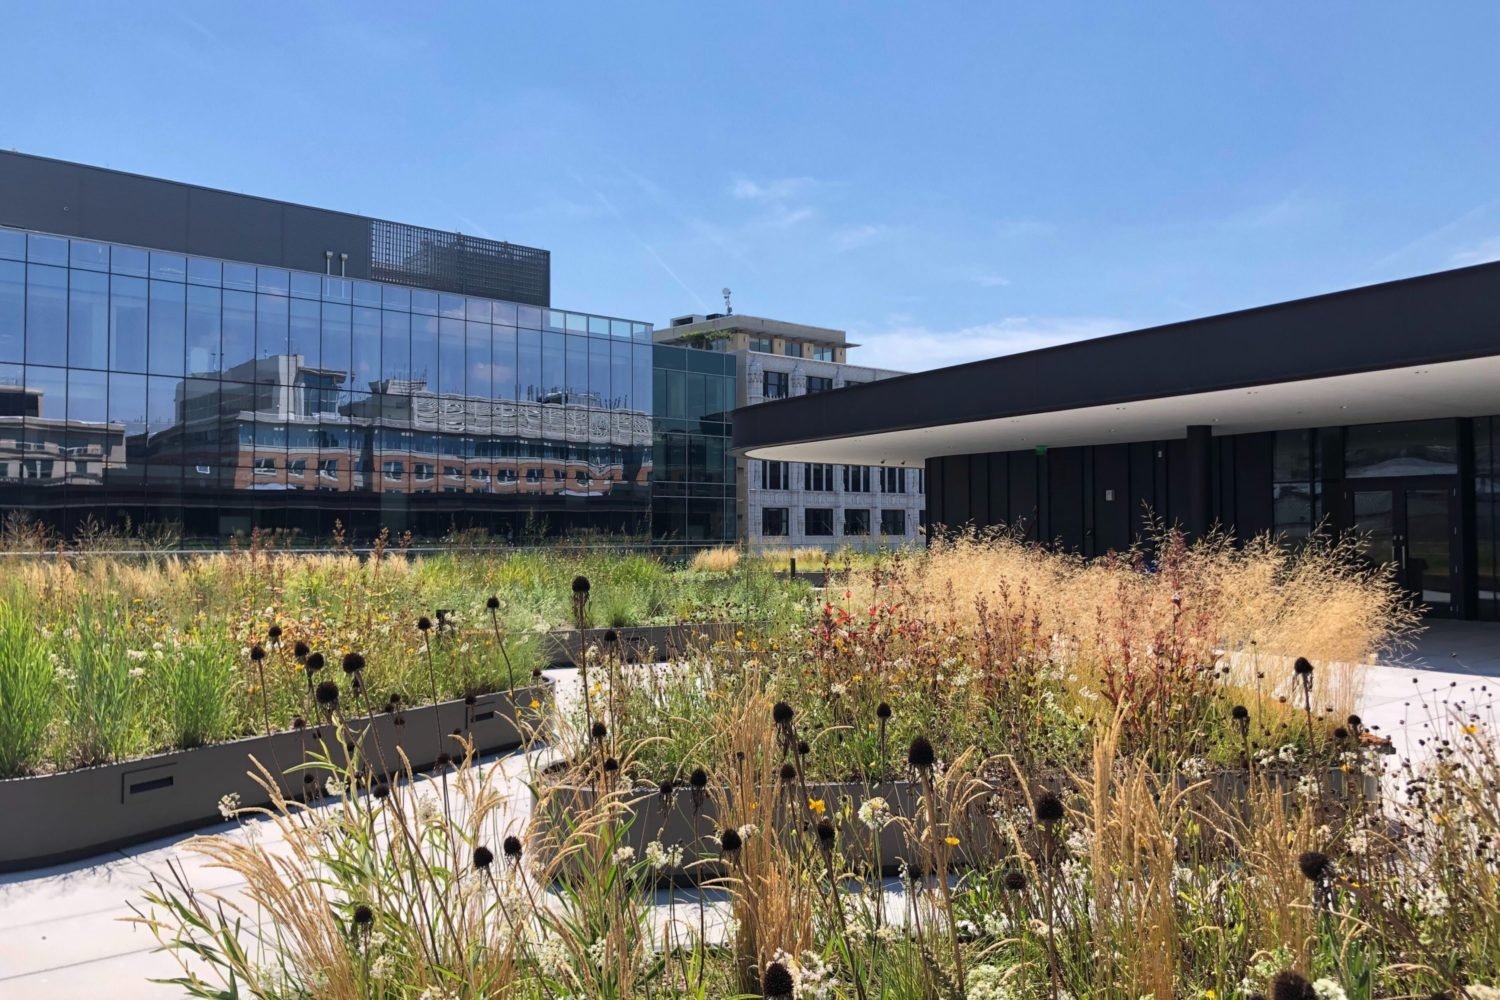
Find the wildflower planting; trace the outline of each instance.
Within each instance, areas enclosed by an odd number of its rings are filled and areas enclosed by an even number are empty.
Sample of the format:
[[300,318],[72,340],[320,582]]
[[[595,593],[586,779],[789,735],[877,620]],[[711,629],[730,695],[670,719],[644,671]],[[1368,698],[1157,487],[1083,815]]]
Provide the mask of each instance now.
[[[685,997],[970,998],[1486,997],[1500,982],[1500,779],[1490,705],[1448,702],[1438,707],[1438,750],[1424,762],[1393,762],[1355,713],[1360,664],[1415,626],[1388,577],[1361,568],[1341,545],[1231,547],[1164,533],[1149,550],[1089,563],[1030,547],[1009,536],[964,536],[834,573],[828,589],[772,629],[751,627],[658,664],[630,662],[611,633],[587,647],[553,707],[527,721],[546,748],[483,764],[456,738],[449,763],[424,777],[362,742],[341,677],[314,693],[334,734],[357,747],[345,762],[313,761],[309,794],[242,815],[254,837],[196,839],[189,848],[239,875],[235,889],[205,892],[184,868],[141,900],[139,918],[184,965],[179,987],[194,997]],[[599,576],[551,583],[569,615],[587,619],[606,595]],[[407,624],[424,651],[434,633]]]

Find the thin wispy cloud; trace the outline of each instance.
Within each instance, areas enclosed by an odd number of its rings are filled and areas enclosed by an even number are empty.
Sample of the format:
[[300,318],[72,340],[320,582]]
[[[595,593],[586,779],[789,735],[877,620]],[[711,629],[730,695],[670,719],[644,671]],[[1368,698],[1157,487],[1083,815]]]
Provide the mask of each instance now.
[[584,181],[580,175],[570,169],[569,174],[576,183],[595,198],[618,223],[630,239],[643,249],[668,276],[691,297],[704,312],[708,311],[707,303],[695,290],[684,281],[676,270],[662,256],[653,245],[639,236],[616,205],[600,190]]
[[1113,334],[1131,328],[1125,320],[1105,317],[1070,317],[1015,316],[951,330],[935,329],[919,323],[896,323],[883,328],[850,330],[851,339],[862,345],[858,350],[857,363],[901,371],[919,371],[959,364]]
[[1492,237],[1482,241],[1476,245],[1453,254],[1449,261],[1456,266],[1467,266],[1500,260],[1500,237]]
[[815,183],[811,177],[794,177],[780,178],[758,181],[744,177],[736,177],[729,188],[731,196],[740,200],[771,201],[783,201],[803,196]]
[[883,224],[863,224],[839,229],[832,234],[832,246],[839,252],[848,252],[865,246],[878,240],[888,232],[888,227]]
[[1012,283],[1009,278],[998,274],[980,274],[973,277],[973,282],[979,286],[985,288],[996,288],[1009,287]]
[[1496,208],[1500,206],[1500,198],[1480,204],[1451,220],[1436,227],[1399,247],[1371,264],[1371,270],[1380,270],[1395,264],[1408,254],[1451,238],[1465,227],[1477,221]]
[[1226,228],[1240,230],[1274,230],[1305,225],[1327,217],[1336,207],[1329,201],[1311,194],[1300,188],[1279,198],[1243,209],[1230,215],[1224,222]]

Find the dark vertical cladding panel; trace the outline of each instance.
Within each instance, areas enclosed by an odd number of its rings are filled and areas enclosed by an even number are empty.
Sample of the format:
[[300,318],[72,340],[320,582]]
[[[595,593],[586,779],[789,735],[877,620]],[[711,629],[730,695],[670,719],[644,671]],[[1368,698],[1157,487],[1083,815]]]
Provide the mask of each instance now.
[[1274,436],[1269,433],[1238,435],[1233,440],[1235,444],[1233,452],[1235,509],[1236,515],[1234,527],[1238,538],[1246,540],[1273,529],[1273,476]]
[[1001,452],[989,454],[989,466],[987,523],[991,525],[1008,525],[1010,518],[1008,502],[1008,476],[1009,454]]
[[1011,452],[1009,456],[1009,504],[1012,526],[1019,525],[1024,529],[1024,537],[1033,540],[1038,539],[1039,521],[1037,467],[1037,458],[1032,452]]
[[172,249],[182,248],[187,237],[190,210],[188,189],[170,182],[103,172],[89,172],[81,179],[77,204],[72,209],[90,238]]
[[1047,455],[1048,482],[1049,538],[1068,551],[1080,551],[1084,542],[1083,448],[1050,449]]
[[989,454],[975,454],[969,456],[969,510],[971,520],[978,526],[982,527],[989,523],[988,513],[989,505],[988,489],[989,485],[989,466],[991,458]]
[[969,458],[966,454],[958,456],[949,456],[944,459],[945,509],[945,523],[951,528],[958,528],[968,522],[972,516],[969,505]]
[[1157,477],[1156,442],[1138,442],[1129,445],[1130,481],[1128,520],[1128,532],[1132,542],[1141,535],[1146,518],[1160,516],[1163,504],[1158,502]]
[[929,526],[936,528],[945,524],[944,504],[945,496],[943,480],[943,463],[941,458],[930,458],[925,461],[925,491],[927,522]]
[[332,251],[331,272],[336,275],[340,273],[339,253],[348,253],[348,260],[342,263],[347,277],[366,278],[371,276],[369,221],[362,217],[289,204],[283,212],[283,258],[287,267],[320,273],[325,272],[325,251]]
[[[283,231],[281,206],[258,199],[204,189],[191,189],[189,195],[188,231],[186,237],[186,252],[249,262],[279,266],[283,258]],[[320,260],[316,270],[321,272],[324,266]]]
[[1094,514],[1093,521],[1095,554],[1102,554],[1112,549],[1121,550],[1128,548],[1132,540],[1132,520],[1139,505],[1133,499],[1130,487],[1130,445],[1107,445],[1094,448],[1093,472]]
[[1164,512],[1168,524],[1187,528],[1190,523],[1190,497],[1191,485],[1187,439],[1175,439],[1158,443],[1158,451],[1165,454],[1164,470],[1166,503]]

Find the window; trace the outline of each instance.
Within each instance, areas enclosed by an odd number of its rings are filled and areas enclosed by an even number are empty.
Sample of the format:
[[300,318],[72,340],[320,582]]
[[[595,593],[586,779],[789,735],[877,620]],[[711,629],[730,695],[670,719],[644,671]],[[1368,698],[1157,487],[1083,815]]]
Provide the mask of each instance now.
[[774,347],[772,339],[767,337],[752,337],[749,338],[749,345],[748,349],[751,351],[765,353],[773,353]]
[[917,486],[916,487],[916,493],[920,495],[925,493],[925,469],[919,469],[916,473]]
[[804,471],[804,488],[808,490],[821,491],[830,491],[834,489],[834,466],[830,464],[805,464]]
[[762,536],[779,537],[788,535],[789,513],[788,508],[782,507],[768,507],[762,508],[761,529]]
[[339,461],[336,459],[320,459],[318,463],[318,474],[320,478],[331,479],[337,479],[339,472]]
[[780,399],[788,397],[789,383],[788,374],[784,372],[769,372],[764,372],[763,393],[765,399]]
[[781,461],[761,461],[761,488],[769,490],[781,490],[789,488],[789,480],[788,463]]
[[865,466],[843,466],[844,491],[848,492],[865,493],[870,492],[870,468]]
[[784,342],[783,347],[783,355],[793,357],[802,357],[801,344],[789,340]]
[[287,471],[289,476],[300,478],[305,477],[307,462],[305,458],[287,459]]
[[830,391],[834,388],[832,377],[812,376],[808,376],[806,380],[806,394],[815,394]]
[[812,537],[817,536],[833,536],[833,508],[807,508],[804,512],[804,535]]
[[53,478],[56,459],[27,459],[20,462],[21,472],[21,478],[44,479]]
[[870,511],[866,509],[844,509],[844,527],[843,534],[847,536],[868,536],[870,532]]
[[417,481],[431,481],[434,477],[434,466],[426,463],[416,463],[414,466],[414,476]]
[[814,345],[812,349],[812,355],[815,360],[827,361],[831,362],[835,360],[835,350],[832,346]]
[[1315,449],[1317,432],[1305,430],[1275,432],[1273,442],[1273,530],[1287,541],[1306,537],[1311,533],[1316,516],[1318,484]]
[[382,472],[386,479],[391,480],[400,480],[404,475],[404,462],[397,460],[387,460],[382,463]]
[[881,493],[905,493],[905,468],[881,468],[880,473]]
[[882,509],[881,514],[881,534],[887,536],[904,536],[906,532],[906,511],[902,509]]
[[541,468],[528,467],[525,474],[526,482],[535,484],[541,482],[542,472]]
[[254,462],[253,470],[255,475],[262,476],[273,475],[276,470],[275,458],[257,458]]
[[464,475],[462,468],[458,466],[449,465],[444,467],[444,478],[462,480]]

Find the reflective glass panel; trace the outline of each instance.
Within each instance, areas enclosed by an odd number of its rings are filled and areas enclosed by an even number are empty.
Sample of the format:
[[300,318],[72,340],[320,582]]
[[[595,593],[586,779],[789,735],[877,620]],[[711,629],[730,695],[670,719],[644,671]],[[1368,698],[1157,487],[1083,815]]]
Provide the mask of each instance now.
[[204,373],[218,370],[220,346],[221,292],[218,288],[190,285],[186,290],[186,366],[189,373]]
[[150,251],[150,276],[154,279],[182,282],[186,279],[186,259],[184,255]]
[[146,250],[126,246],[113,245],[111,249],[110,262],[111,273],[136,277],[147,277],[149,273],[149,256]]
[[205,258],[189,257],[187,263],[187,279],[189,283],[219,287],[222,282],[222,266],[220,261]]
[[462,395],[465,390],[464,374],[465,364],[465,324],[461,319],[444,318],[439,321],[439,361],[435,391],[448,395]]
[[150,284],[149,301],[149,371],[159,375],[183,375],[185,352],[185,285],[167,281],[153,280]]
[[255,318],[256,298],[253,293],[225,289],[223,293],[222,334],[222,357],[219,369],[226,373],[230,373],[253,360],[255,353]]
[[66,268],[31,265],[27,268],[26,323],[26,361],[31,364],[62,365],[66,363],[67,336],[67,292],[68,272]]
[[102,369],[108,367],[109,345],[109,274],[74,269],[70,274],[68,356],[69,364],[75,367]]
[[6,259],[24,261],[26,249],[26,237],[24,233],[14,230],[0,228],[0,259]]
[[281,295],[261,294],[256,296],[257,302],[256,335],[256,359],[270,359],[285,355],[288,350],[289,328],[289,307],[287,298]]
[[110,249],[108,245],[76,239],[70,242],[70,263],[71,267],[105,272],[109,270]]
[[0,362],[20,362],[24,360],[25,300],[26,265],[15,261],[0,260]]
[[1346,430],[1345,473],[1348,478],[1362,478],[1443,474],[1452,475],[1457,473],[1457,430],[1455,420],[1431,420],[1415,422],[1351,426]]
[[69,242],[66,238],[33,233],[28,235],[28,247],[27,258],[30,263],[67,266],[69,259]]
[[315,299],[294,299],[290,302],[289,323],[289,353],[301,357],[303,365],[315,368],[321,367],[320,330],[321,303]]

